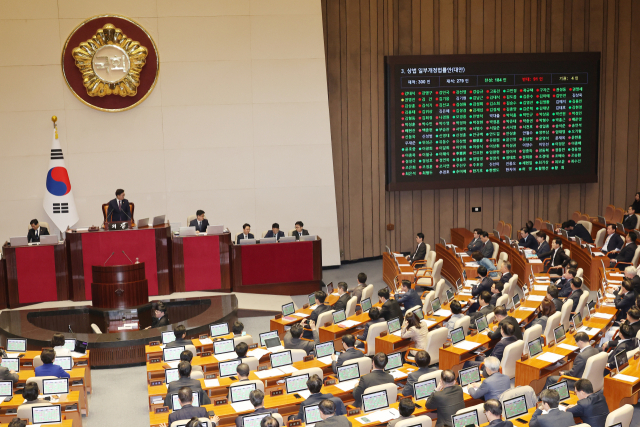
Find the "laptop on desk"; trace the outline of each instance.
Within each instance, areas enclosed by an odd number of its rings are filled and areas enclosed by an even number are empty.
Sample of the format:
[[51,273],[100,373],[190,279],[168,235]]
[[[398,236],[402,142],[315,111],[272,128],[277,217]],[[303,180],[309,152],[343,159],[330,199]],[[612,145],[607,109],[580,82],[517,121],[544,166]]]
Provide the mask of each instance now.
[[272,243],[276,243],[276,237],[272,237],[266,238],[264,237],[260,239],[260,244]]
[[11,237],[10,240],[10,244],[12,247],[21,246],[27,246],[28,244],[28,239],[29,238],[20,236],[21,237]]
[[[139,228],[148,227],[149,223],[149,218],[145,218],[138,220],[138,222],[137,227]],[[171,224],[172,226],[173,228],[173,224]]]
[[180,227],[180,237],[187,236],[195,236],[196,234],[195,226],[191,227]]
[[152,221],[153,226],[161,225],[165,224],[165,215],[161,215],[153,218],[153,223]]
[[240,245],[253,245],[257,243],[256,239],[244,239],[240,240]]
[[40,237],[40,244],[43,245],[51,245],[58,244],[59,241],[57,236],[55,235],[45,235]]
[[224,225],[209,225],[206,231],[207,235],[212,234],[223,234],[224,230]]

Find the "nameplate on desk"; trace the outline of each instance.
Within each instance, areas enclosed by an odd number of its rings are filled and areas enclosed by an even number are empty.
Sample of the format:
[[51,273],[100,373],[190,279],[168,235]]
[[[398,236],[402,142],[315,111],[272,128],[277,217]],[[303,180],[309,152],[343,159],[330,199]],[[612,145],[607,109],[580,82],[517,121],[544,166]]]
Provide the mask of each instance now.
[[292,421],[288,421],[287,426],[290,427],[294,427],[301,426],[301,420],[290,420]]
[[614,377],[618,372],[619,371],[615,368],[612,368],[610,372],[610,377]]
[[635,353],[633,357],[634,360],[636,360],[640,358],[640,351],[639,351]]
[[573,334],[575,331],[575,329],[573,325],[571,325],[569,329],[569,333]]
[[214,379],[216,378],[216,374],[209,374],[205,376],[205,379]]
[[278,396],[283,394],[283,390],[281,389],[271,390],[270,395],[271,397]]
[[305,309],[306,309],[310,306],[309,305],[307,302],[306,304],[304,304],[302,308]]
[[443,348],[447,348],[451,346],[451,342],[447,341],[446,340],[443,344]]
[[509,313],[513,313],[515,310],[515,309],[513,306],[510,310],[509,308]]
[[529,355],[527,354],[522,354],[521,358],[521,362],[522,360],[523,362],[529,359]]
[[162,385],[163,381],[159,380],[161,381],[151,381],[150,384],[152,386],[158,386]]
[[382,337],[384,337],[388,335],[388,331],[384,331],[382,332],[381,332],[379,336]]
[[261,371],[266,370],[269,368],[267,365],[261,365],[263,366],[258,366],[258,367],[257,371]]
[[206,334],[201,334],[203,335],[199,335],[199,338],[200,340],[209,338],[210,337]]
[[169,412],[169,408],[167,407],[158,407],[160,408],[155,408],[154,413],[157,414],[163,413],[167,413]]
[[477,334],[477,330],[476,329],[472,329],[471,331],[470,329],[469,336],[475,336]]
[[152,359],[151,358],[150,363],[158,363],[162,360],[160,359]]
[[303,361],[306,362],[313,360],[314,360],[314,356],[313,355],[310,355],[303,357]]
[[280,319],[282,318],[282,314],[276,314],[275,317],[275,319]]
[[248,346],[249,349],[253,349],[258,348],[258,343],[255,343]]
[[113,222],[108,224],[108,230],[126,230],[130,228],[130,223],[127,221],[124,221],[120,222]]
[[325,386],[333,385],[336,384],[336,380],[332,378],[327,378],[325,381]]
[[147,345],[152,346],[160,346],[160,341],[152,341]]
[[214,400],[214,405],[217,406],[222,405],[226,405],[228,402],[227,398],[220,398],[222,399],[218,399]]
[[330,322],[326,322],[324,325],[324,327],[328,327],[332,325],[334,323]]
[[546,345],[549,347],[553,347],[555,345],[555,341],[551,341]]
[[348,410],[347,416],[351,416],[360,414],[360,409],[358,408],[354,408],[356,409],[352,409]]
[[212,353],[210,352],[202,352],[201,355],[201,357],[208,357],[212,355]]
[[362,314],[362,310],[360,309],[361,310],[356,310],[355,315],[359,316],[360,315]]

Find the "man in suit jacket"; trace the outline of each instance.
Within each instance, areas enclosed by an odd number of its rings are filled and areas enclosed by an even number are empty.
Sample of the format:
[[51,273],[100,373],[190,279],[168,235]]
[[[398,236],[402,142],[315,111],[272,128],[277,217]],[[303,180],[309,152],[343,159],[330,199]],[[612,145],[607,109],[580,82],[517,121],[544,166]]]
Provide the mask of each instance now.
[[307,355],[314,351],[315,341],[303,340],[301,338],[303,331],[303,326],[299,323],[295,323],[297,324],[292,325],[289,331],[287,331],[283,339],[285,349],[301,349],[305,351]]
[[602,390],[595,393],[594,392],[592,383],[587,379],[580,379],[575,384],[575,392],[579,400],[576,404],[567,408],[567,412],[571,413],[575,417],[581,418],[583,423],[587,424],[592,427],[605,427],[606,418],[609,414],[609,409]]
[[587,243],[593,243],[593,239],[588,231],[582,224],[578,224],[573,220],[568,220],[562,224],[562,228],[567,231],[567,235],[570,237],[578,237],[582,240]]
[[[210,418],[207,409],[203,407],[196,407],[192,406],[192,401],[193,397],[192,394],[193,390],[189,387],[181,387],[178,392],[178,398],[180,402],[181,409],[180,409],[169,414],[168,425],[170,426],[174,421],[189,420],[194,417],[201,418]],[[219,417],[215,415],[211,419],[212,423],[216,425],[219,423]]]
[[184,325],[179,325],[173,330],[176,340],[170,343],[165,346],[166,348],[181,347],[179,346],[193,345],[192,340],[186,338],[186,329]]
[[436,409],[437,417],[436,427],[443,427],[445,424],[450,425],[451,417],[458,411],[465,408],[463,393],[462,387],[456,384],[455,380],[456,378],[454,372],[450,370],[442,370],[441,379],[435,391],[430,395],[425,404],[425,409]]
[[468,388],[468,394],[472,396],[475,399],[485,398],[485,400],[494,399],[498,399],[503,392],[510,389],[510,377],[499,372],[500,366],[500,360],[493,356],[491,356],[484,359],[484,366],[487,376],[484,381],[470,384]]
[[[615,356],[622,351],[627,352],[633,349],[637,348],[637,341],[630,326],[627,324],[623,324],[620,328],[620,332],[621,338],[618,342],[616,347],[611,351],[610,351],[608,356],[607,367],[611,369],[616,368]],[[604,375],[607,375],[608,371],[604,370]]]
[[414,396],[415,398],[413,385],[415,384],[422,375],[436,371],[438,369],[435,367],[429,367],[431,360],[430,356],[425,350],[421,350],[416,353],[415,358],[415,362],[418,367],[418,370],[410,373],[407,379],[406,385],[403,389],[402,394],[404,396]]
[[496,282],[492,285],[491,292],[491,298],[490,305],[494,307],[494,309],[497,305],[497,301],[502,295],[503,290],[505,285],[501,282]]
[[164,406],[171,407],[172,394],[178,393],[182,387],[190,387],[195,392],[199,392],[201,400],[200,405],[207,405],[211,403],[207,394],[203,392],[200,381],[190,378],[192,368],[190,362],[181,361],[178,365],[179,379],[170,383],[167,389],[167,394],[164,401]]
[[540,398],[541,403],[534,413],[529,423],[529,427],[570,427],[575,425],[573,414],[561,411],[558,408],[560,398],[558,392],[555,390],[546,390],[541,391]]
[[367,388],[388,383],[394,383],[394,379],[392,375],[383,371],[388,361],[387,354],[380,352],[373,357],[372,368],[370,373],[360,378],[358,385],[353,389],[354,406],[360,408],[362,405],[362,394]]
[[423,242],[424,238],[424,234],[420,232],[421,233],[417,233],[416,238],[417,246],[415,251],[411,254],[406,256],[410,263],[414,263],[416,261],[423,260],[426,256],[426,244]]
[[267,238],[276,237],[277,242],[280,238],[285,236],[284,232],[279,230],[279,224],[277,223],[273,223],[272,225],[272,229],[267,232],[264,237]]
[[468,249],[467,253],[470,257],[473,252],[480,251],[483,245],[483,243],[481,239],[481,234],[483,230],[479,228],[475,228],[473,232],[474,237],[472,241],[468,244],[467,249]]
[[[589,336],[584,332],[580,332],[575,335],[575,345],[579,347],[579,353],[574,360],[573,367],[568,371],[559,371],[560,376],[548,376],[545,387],[547,387],[558,382],[561,376],[564,375],[579,378],[583,375],[587,360],[589,357],[599,354],[598,350],[590,346],[589,341]],[[575,381],[568,379],[568,384],[570,390],[574,387]]]
[[70,374],[63,370],[61,366],[53,364],[53,362],[55,359],[55,351],[50,348],[46,348],[42,350],[40,357],[43,363],[44,364],[35,368],[35,377],[48,376],[53,376],[59,378],[70,378]]
[[500,270],[501,274],[500,281],[503,285],[506,285],[513,276],[511,272],[511,267],[512,269],[511,263],[508,261],[504,261],[501,266]]
[[343,282],[339,282],[337,286],[339,297],[338,301],[336,301],[332,307],[333,310],[337,311],[341,310],[346,309],[347,302],[351,299],[351,295],[348,292],[348,287],[347,283]]
[[396,301],[400,304],[403,304],[402,313],[403,317],[405,315],[407,310],[416,306],[419,306],[422,310],[422,301],[419,294],[415,291],[417,290],[411,288],[411,282],[407,280],[403,280],[401,287],[404,294],[396,294],[395,297]]
[[302,221],[297,221],[295,224],[295,229],[293,232],[293,236],[296,237],[296,240],[300,240],[300,236],[309,235],[309,233],[306,229],[302,229],[304,225]]
[[115,194],[116,198],[109,201],[107,211],[107,216],[106,218],[107,222],[122,221],[132,221],[130,208],[128,200],[123,197],[125,197],[125,193],[123,189],[118,189]]
[[254,235],[250,233],[251,229],[251,228],[250,224],[246,223],[243,226],[243,233],[238,234],[237,237],[236,244],[240,245],[240,240],[247,239],[255,239]]
[[632,205],[628,207],[628,210],[626,215],[624,215],[623,221],[623,225],[625,229],[636,229],[638,220],[634,207]]
[[45,235],[49,235],[49,230],[45,227],[41,227],[37,219],[31,219],[30,224],[31,229],[28,232],[28,243],[36,242],[40,242],[40,236]]
[[382,305],[381,310],[381,316],[387,321],[397,317],[402,318],[402,311],[398,302],[394,300],[390,300],[389,289],[385,287],[378,291],[379,301]]
[[495,399],[489,399],[484,403],[483,407],[485,415],[487,418],[490,427],[513,427],[513,424],[509,421],[502,421],[502,406],[499,400]]
[[558,289],[558,295],[560,298],[564,298],[568,297],[571,293],[571,283],[577,274],[576,270],[572,268],[568,268],[564,273],[561,278],[556,281],[555,285]]
[[521,231],[521,236],[522,238],[518,241],[519,246],[524,247],[530,249],[537,249],[538,245],[535,238],[530,233],[530,229],[526,228]]
[[[637,306],[630,308],[627,312],[626,320],[620,325],[628,324],[631,328],[633,337],[637,336],[638,331],[640,331],[640,310]],[[611,339],[616,331],[619,330],[619,327],[614,326],[609,329],[602,341],[602,348],[606,351],[610,348],[615,348],[619,342],[619,338]]]
[[559,237],[552,240],[552,250],[548,252],[539,255],[540,259],[544,259],[549,258],[552,260],[549,264],[548,272],[550,269],[556,270],[560,269],[565,266],[569,263],[570,259],[566,254],[562,248],[562,241]]
[[195,226],[196,231],[199,232],[206,232],[207,228],[209,224],[207,219],[204,218],[205,212],[202,210],[197,210],[196,215],[196,219],[191,220],[189,224],[190,227]]
[[[519,327],[514,327],[514,325],[510,323],[505,322],[501,324],[500,329],[502,337],[498,343],[494,347],[491,352],[491,355],[501,361],[505,350],[508,345],[515,343],[518,339],[514,336],[516,331],[521,331]],[[485,363],[484,371],[486,377],[488,372],[488,371]]]
[[481,238],[483,245],[480,250],[480,251],[486,259],[487,258],[492,258],[493,256],[494,249],[493,244],[490,240],[489,237],[488,232],[484,231],[481,234]]
[[[601,249],[602,252],[606,254],[612,251],[620,251],[625,244],[621,236],[616,233],[616,224],[607,224],[606,232],[607,236]],[[614,252],[607,255],[611,258],[614,258],[618,254]]]
[[558,297],[558,292],[559,294],[558,288],[554,285],[552,284],[547,287],[547,291],[546,298],[554,304],[556,311],[557,312],[561,312],[562,307],[563,303]]
[[476,321],[482,317],[482,316],[486,316],[493,312],[496,306],[491,305],[491,301],[492,297],[490,293],[485,291],[479,296],[478,301],[480,309],[474,313],[470,314],[470,322],[469,329],[477,329]]
[[336,415],[344,415],[347,413],[346,408],[342,400],[334,396],[330,393],[321,394],[321,389],[323,385],[323,380],[316,373],[307,380],[307,387],[311,394],[309,397],[300,404],[299,412],[295,418],[300,420],[304,420],[304,406],[312,406],[318,404],[324,400],[328,399],[334,402]]
[[571,280],[571,292],[567,298],[567,300],[573,300],[572,312],[575,312],[577,307],[579,303],[580,297],[582,296],[583,290],[581,289],[582,285],[582,279],[576,277]]
[[631,280],[625,277],[622,282],[619,290],[614,291],[615,298],[614,300],[615,306],[618,310],[617,320],[619,321],[626,318],[628,310],[632,307],[635,306],[636,296],[634,289],[633,289]]
[[357,297],[357,303],[360,304],[362,297],[362,293],[365,288],[366,288],[367,284],[366,285],[367,275],[364,273],[359,273],[357,277],[358,284],[356,288],[350,290],[351,295]]
[[623,271],[626,266],[631,263],[635,254],[637,247],[635,241],[637,237],[636,233],[632,231],[627,234],[625,238],[625,245],[611,262],[610,266],[615,267],[617,263],[628,263],[617,266],[619,270]]
[[511,324],[514,328],[515,332],[514,333],[517,340],[522,340],[522,333],[518,323],[514,317],[508,316],[506,308],[499,306],[494,309],[495,320],[499,322],[497,327],[494,332],[489,332],[488,335],[491,340],[499,340],[502,338],[501,327],[502,329],[502,324],[506,323]]
[[363,352],[355,348],[355,337],[351,334],[347,334],[342,337],[342,341],[343,347],[345,351],[341,353],[337,358],[335,354],[331,354],[332,364],[332,369],[334,373],[337,373],[337,368],[343,366],[344,363],[350,360],[359,358],[364,357]]
[[264,392],[258,389],[257,389],[250,392],[249,397],[249,402],[255,407],[254,412],[245,414],[241,416],[236,417],[235,424],[236,422],[236,427],[242,427],[243,417],[263,413],[269,413],[278,412],[278,408],[272,408],[266,409],[264,406]]
[[416,408],[416,406],[411,398],[403,398],[399,399],[398,406],[398,412],[400,413],[400,417],[392,420],[388,423],[387,427],[394,427],[399,422],[407,420],[415,417],[413,414]]
[[[319,315],[327,311],[331,310],[331,306],[324,304],[327,296],[324,291],[317,291],[314,293],[316,300],[317,306],[312,312],[307,319],[302,322],[308,326],[311,321],[317,323]],[[307,339],[313,339],[313,333],[310,331],[304,331],[303,337]],[[318,327],[325,326],[323,325],[318,325]]]
[[319,405],[319,410],[322,421],[315,423],[319,427],[351,427],[352,424],[345,415],[336,415],[336,405],[334,401],[330,399],[326,399],[321,401]]
[[[365,324],[363,332],[361,335],[357,336],[358,340],[364,341],[366,342],[368,336],[369,328],[373,325],[379,323],[386,323],[385,319],[380,317],[381,316],[379,307],[372,307],[368,313],[371,320]],[[364,348],[364,344],[358,341],[355,347]]]
[[542,256],[552,250],[546,240],[546,234],[541,231],[537,233],[536,238],[538,245],[535,249],[537,257],[541,260],[542,260],[546,259]]
[[481,265],[477,268],[477,272],[481,279],[481,282],[477,285],[472,286],[472,292],[473,299],[469,301],[470,305],[468,307],[468,314],[474,313],[479,309],[479,305],[478,300],[480,296],[483,292],[491,292],[494,283],[492,279],[487,275],[487,268]]

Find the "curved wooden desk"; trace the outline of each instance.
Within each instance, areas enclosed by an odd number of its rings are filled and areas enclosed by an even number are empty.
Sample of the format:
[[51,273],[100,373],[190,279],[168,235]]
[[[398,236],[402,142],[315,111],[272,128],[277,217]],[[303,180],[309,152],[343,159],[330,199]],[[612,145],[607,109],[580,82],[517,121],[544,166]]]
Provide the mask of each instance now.
[[136,307],[148,303],[148,283],[145,277],[145,262],[136,264],[109,266],[92,266],[92,270],[93,280],[91,284],[92,298],[92,304],[94,308],[103,308],[107,309]]

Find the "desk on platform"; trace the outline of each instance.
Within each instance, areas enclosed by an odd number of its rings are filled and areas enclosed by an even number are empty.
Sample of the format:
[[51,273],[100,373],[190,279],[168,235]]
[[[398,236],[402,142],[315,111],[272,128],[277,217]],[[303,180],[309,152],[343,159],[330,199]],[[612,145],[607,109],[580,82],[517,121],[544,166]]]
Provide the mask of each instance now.
[[231,275],[230,254],[231,236],[229,232],[217,235],[203,235],[184,237],[174,236],[172,240],[172,264],[173,286],[174,292],[204,291],[214,290],[223,291],[231,291]]
[[550,235],[550,239],[555,238],[560,238],[564,249],[569,249],[571,253],[571,258],[577,261],[579,267],[583,269],[583,278],[584,284],[591,290],[596,292],[599,288],[599,270],[601,270],[602,263],[604,260],[606,266],[608,266],[610,260],[607,256],[601,257],[594,257],[590,255],[588,249],[584,249],[575,242],[560,235]]
[[629,366],[621,371],[621,374],[634,377],[638,379],[632,383],[607,376],[604,379],[604,394],[610,411],[617,409],[625,404],[630,404],[634,405],[638,402],[638,398],[640,390],[640,359],[635,360],[633,359],[629,361]]

